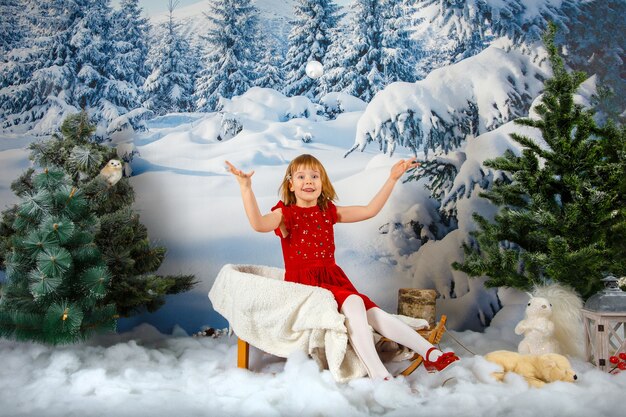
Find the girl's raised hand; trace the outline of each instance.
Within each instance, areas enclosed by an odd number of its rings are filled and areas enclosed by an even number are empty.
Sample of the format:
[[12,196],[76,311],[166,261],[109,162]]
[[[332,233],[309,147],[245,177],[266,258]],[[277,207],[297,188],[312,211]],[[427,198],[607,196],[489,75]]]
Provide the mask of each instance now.
[[398,180],[407,170],[421,166],[419,162],[418,163],[416,157],[406,160],[401,160],[394,164],[391,169],[390,177],[395,180]]
[[237,168],[231,163],[228,161],[224,161],[227,165],[227,170],[235,176],[239,184],[245,186],[250,186],[251,182],[251,178],[255,171],[250,171],[249,173],[245,173],[241,170]]

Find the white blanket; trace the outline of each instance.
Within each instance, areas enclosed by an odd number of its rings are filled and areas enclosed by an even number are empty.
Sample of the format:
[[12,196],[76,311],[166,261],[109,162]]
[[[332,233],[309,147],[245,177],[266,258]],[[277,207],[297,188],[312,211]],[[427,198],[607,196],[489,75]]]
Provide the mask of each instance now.
[[[283,281],[284,270],[268,266],[227,264],[220,271],[209,293],[209,297],[215,310],[227,319],[232,329],[239,338],[264,351],[280,357],[287,357],[296,350],[302,350],[313,356],[321,367],[329,369],[336,381],[344,381],[366,375],[366,370],[349,344],[343,315],[338,312],[337,304],[331,292],[323,288]],[[407,323],[415,328],[422,326],[426,321],[407,318],[414,321]]]
[[323,368],[328,368],[336,380],[342,381],[367,375],[365,369],[348,343],[347,331],[344,322],[344,316],[338,312],[337,304],[331,292],[322,288],[283,281],[284,270],[267,266],[226,264],[221,270],[209,293],[209,297],[215,310],[227,319],[232,329],[239,338],[264,351],[280,357],[287,357],[296,350],[302,350],[313,356]]

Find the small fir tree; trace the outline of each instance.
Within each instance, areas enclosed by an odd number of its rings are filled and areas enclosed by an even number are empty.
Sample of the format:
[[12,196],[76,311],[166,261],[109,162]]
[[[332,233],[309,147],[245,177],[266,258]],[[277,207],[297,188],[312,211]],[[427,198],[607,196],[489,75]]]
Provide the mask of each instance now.
[[599,279],[605,271],[623,275],[626,271],[626,181],[626,129],[612,125],[598,126],[592,112],[575,103],[574,94],[587,75],[580,72],[568,73],[554,43],[555,25],[551,26],[544,39],[547,47],[554,74],[546,83],[544,95],[536,109],[539,119],[518,119],[519,124],[539,129],[545,144],[515,133],[511,137],[524,148],[520,156],[508,151],[503,156],[487,162],[487,167],[508,172],[512,181],[501,181],[482,196],[502,207],[492,223],[478,214],[473,215],[480,229],[472,233],[475,242],[464,246],[466,256],[464,262],[453,264],[454,268],[462,270],[472,276],[488,276],[487,286],[507,286],[527,290],[536,284],[553,281],[571,285],[585,298],[599,290]]
[[[101,168],[111,159],[115,159],[115,149],[89,141],[95,127],[89,123],[87,115],[83,113],[66,118],[61,128],[62,136],[56,135],[49,140],[30,144],[31,158],[40,167],[59,167],[68,174],[73,186],[79,187],[88,201],[90,210],[99,222],[99,227],[94,236],[94,242],[111,274],[111,278],[104,301],[115,305],[119,316],[128,316],[143,309],[154,312],[163,304],[165,295],[178,293],[189,290],[194,284],[194,277],[190,275],[176,276],[162,276],[155,273],[164,260],[166,248],[150,244],[146,227],[140,223],[138,214],[133,210],[134,192],[128,180],[124,178],[111,187],[99,174]],[[16,209],[12,208],[3,213],[3,223],[0,227],[0,249],[13,250],[11,237],[16,231],[10,226],[15,221]],[[11,185],[14,192],[21,197],[33,192],[33,170],[29,170]]]
[[4,287],[0,305],[0,336],[23,340],[30,340],[53,344],[74,342],[85,338],[94,331],[115,330],[115,306],[105,298],[111,275],[95,242],[95,237],[99,227],[98,218],[90,211],[87,197],[80,189],[73,185],[70,178],[60,169],[45,169],[40,174],[31,173],[29,190],[21,194],[22,202],[12,210],[12,221],[11,251],[7,253],[6,266],[7,283]]

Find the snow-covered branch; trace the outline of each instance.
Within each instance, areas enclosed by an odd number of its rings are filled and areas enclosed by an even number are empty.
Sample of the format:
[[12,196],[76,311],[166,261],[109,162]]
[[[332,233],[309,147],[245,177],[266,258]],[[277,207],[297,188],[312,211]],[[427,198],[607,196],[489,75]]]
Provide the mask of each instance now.
[[416,153],[441,150],[447,152],[457,147],[467,135],[478,135],[491,130],[515,118],[526,115],[532,101],[540,92],[547,74],[541,63],[536,63],[528,56],[515,51],[507,51],[494,47],[490,47],[479,54],[453,65],[433,71],[428,77],[415,83],[393,83],[374,97],[359,120],[354,145],[347,154],[357,149],[363,150],[371,142],[378,142],[382,152],[392,154],[398,144],[411,149]]

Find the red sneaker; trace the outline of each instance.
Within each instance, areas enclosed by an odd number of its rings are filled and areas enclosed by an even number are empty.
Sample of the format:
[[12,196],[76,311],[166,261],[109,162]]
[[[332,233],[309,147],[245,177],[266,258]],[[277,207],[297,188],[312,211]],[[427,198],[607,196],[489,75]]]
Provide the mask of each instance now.
[[432,351],[437,350],[434,346],[427,351],[427,352],[424,358],[424,366],[428,372],[442,371],[451,365],[456,361],[461,359],[452,352],[446,352],[439,356],[433,363],[427,359]]

